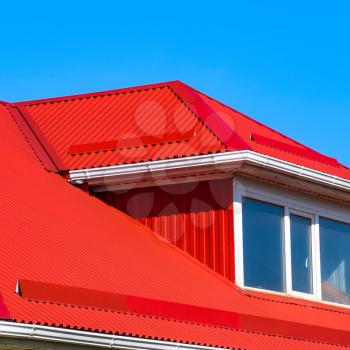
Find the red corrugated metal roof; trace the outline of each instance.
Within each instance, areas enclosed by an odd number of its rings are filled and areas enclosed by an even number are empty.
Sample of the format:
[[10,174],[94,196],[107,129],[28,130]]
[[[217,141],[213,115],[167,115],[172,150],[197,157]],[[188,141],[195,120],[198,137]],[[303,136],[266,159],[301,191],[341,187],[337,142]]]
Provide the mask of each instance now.
[[[92,330],[175,341],[250,349],[282,348],[315,349],[334,348],[328,343],[350,345],[350,310],[290,299],[275,300],[268,296],[245,294],[230,283],[127,216],[106,205],[102,202],[71,186],[59,175],[45,171],[20,133],[6,106],[0,105],[1,141],[0,161],[2,165],[0,187],[0,231],[1,235],[0,256],[1,295],[12,320]],[[133,314],[124,310],[104,310],[86,306],[63,305],[53,298],[51,302],[28,300],[15,293],[16,284],[19,279],[29,280],[131,296],[210,309],[234,313],[238,319],[237,329],[186,320],[176,320],[166,316],[158,317]]]
[[41,140],[52,146],[53,152],[63,163],[60,170],[94,167],[186,156],[220,152],[225,151],[226,147],[171,89],[171,83],[166,83],[131,89],[116,90],[97,94],[40,101],[35,101],[18,104],[19,109],[42,134]]
[[225,121],[231,126],[232,130],[235,130],[253,151],[270,156],[299,165],[344,178],[350,179],[350,169],[340,163],[335,159],[326,156],[310,148],[303,145],[241,113],[223,104],[218,101],[199,92],[197,92],[201,97],[215,112],[216,116]]
[[229,150],[250,150],[344,178],[350,179],[350,170],[340,164],[334,159],[325,156],[283,135],[178,81],[169,82],[89,94],[23,102],[15,104],[44,147],[57,168],[61,170],[70,170],[189,156],[221,152]]

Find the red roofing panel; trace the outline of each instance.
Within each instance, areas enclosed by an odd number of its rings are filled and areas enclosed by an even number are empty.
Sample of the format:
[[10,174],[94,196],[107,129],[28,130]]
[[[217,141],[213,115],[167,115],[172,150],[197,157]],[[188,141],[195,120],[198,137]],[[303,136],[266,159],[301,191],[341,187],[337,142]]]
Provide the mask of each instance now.
[[142,136],[138,138],[131,138],[108,141],[93,143],[74,145],[70,147],[69,152],[71,155],[89,153],[95,152],[119,150],[127,148],[145,146],[150,146],[164,143],[164,140],[168,140],[165,142],[175,142],[188,141],[192,138],[196,136],[196,130],[190,130],[189,131],[181,132],[169,133],[161,135],[156,135]]
[[171,89],[177,93],[177,94],[196,115],[220,138],[230,150],[249,150],[250,146],[244,141],[242,139],[235,129],[223,119],[217,115],[215,110],[211,109],[209,105],[205,103],[198,93],[193,89],[186,85],[178,81],[171,83]]
[[[335,345],[325,341],[315,341],[293,337],[288,337],[259,332],[247,331],[243,329],[235,329],[188,322],[182,322],[152,317],[141,317],[127,313],[116,313],[103,311],[101,312],[89,309],[77,308],[53,304],[29,303],[23,308],[23,318],[17,321],[22,321],[33,322],[33,314],[35,314],[34,323],[46,324],[50,313],[54,314],[55,321],[54,325],[61,327],[66,327],[103,332],[111,332],[122,335],[140,337],[145,337],[153,339],[173,341],[196,344],[223,347],[233,349],[262,350],[270,349],[291,350],[318,350],[341,349],[349,349],[348,346]],[[337,343],[341,341],[341,335],[339,335]]]
[[103,310],[107,310],[121,312],[127,312],[146,316],[157,317],[166,317],[174,320],[185,321],[235,328],[239,328],[239,319],[238,314],[231,312],[204,307],[195,306],[186,304],[120,294],[91,289],[74,287],[42,282],[27,280],[19,280],[18,285],[20,295],[27,300],[52,303]]
[[235,130],[242,140],[248,144],[251,150],[256,152],[299,165],[347,179],[350,179],[350,169],[341,164],[333,158],[324,155],[272,129],[241,113],[202,93],[198,92],[203,100],[216,114],[219,118],[223,120]]
[[11,315],[10,315],[9,311],[6,306],[2,296],[0,292],[0,319],[11,319]]
[[40,130],[33,130],[33,127],[20,111],[20,109],[15,106],[7,105],[7,109],[13,118],[16,123],[20,128],[23,134],[32,148],[32,149],[45,168],[51,171],[58,171],[59,169],[55,164],[53,160],[47,150],[49,147],[49,145],[44,145],[41,141],[38,136]]
[[349,335],[346,331],[340,330],[334,334],[333,329],[321,327],[317,325],[294,323],[279,319],[279,320],[258,316],[241,314],[234,312],[165,301],[118,294],[114,293],[60,285],[26,280],[20,280],[20,295],[29,300],[39,302],[46,302],[69,306],[83,307],[100,311],[105,311],[137,314],[141,316],[156,317],[160,317],[175,321],[181,321],[220,327],[224,327],[234,329],[245,329],[251,331],[264,331],[271,334],[297,335],[306,339],[315,337],[315,339],[326,341],[338,342],[340,337],[344,339],[349,339]]
[[341,166],[337,160],[333,158],[326,156],[302,146],[297,146],[293,145],[283,142],[277,141],[273,139],[253,133],[251,133],[251,140],[259,144],[274,148],[275,149],[283,151],[303,157],[307,158],[336,167]]
[[323,155],[283,135],[178,81],[169,82],[124,89],[81,95],[17,103],[17,106],[45,148],[59,170],[69,170],[130,163],[214,153],[230,150],[250,150],[323,172],[350,179],[350,170],[340,164],[334,159]]
[[[5,107],[0,106],[1,139],[0,163],[7,165],[2,167],[0,186],[0,227],[1,239],[0,252],[1,262],[0,266],[1,294],[12,319],[20,321],[93,330],[176,341],[253,349],[279,348],[318,349],[328,349],[333,347],[328,343],[350,345],[350,313],[348,309],[321,305],[316,303],[272,300],[267,296],[260,298],[245,294],[230,283],[127,216],[68,184],[59,175],[47,172],[42,168]],[[239,329],[208,325],[199,321],[183,322],[172,319],[171,314],[142,316],[125,311],[98,310],[89,305],[84,307],[69,306],[56,302],[29,301],[15,293],[17,279],[38,280],[46,283],[132,296],[147,299],[155,299],[160,302],[186,304],[194,307],[215,309],[239,315]]]
[[176,96],[168,83],[139,88],[111,91],[100,94],[31,102],[17,104],[31,118],[32,122],[40,131],[62,163],[60,170],[112,165],[118,164],[187,156],[219,152],[225,151],[226,147],[190,109]]

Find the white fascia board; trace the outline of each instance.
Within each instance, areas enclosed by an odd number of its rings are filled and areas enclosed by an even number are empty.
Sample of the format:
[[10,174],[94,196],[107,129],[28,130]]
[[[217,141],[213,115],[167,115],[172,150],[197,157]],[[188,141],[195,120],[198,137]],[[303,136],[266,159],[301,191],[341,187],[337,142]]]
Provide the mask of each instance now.
[[60,343],[70,345],[75,345],[132,350],[213,350],[219,349],[216,347],[193,345],[176,342],[162,341],[139,338],[114,335],[92,332],[72,330],[63,328],[44,326],[12,322],[0,321],[0,337],[43,341]]
[[176,159],[153,161],[131,164],[112,166],[69,171],[71,183],[78,183],[86,181],[96,185],[100,184],[102,185],[113,178],[139,176],[149,174],[155,179],[159,173],[160,175],[175,173],[180,171],[189,175],[196,169],[216,169],[220,171],[227,171],[234,170],[239,165],[248,164],[282,173],[342,190],[350,191],[350,181],[339,177],[298,165],[269,156],[250,151],[233,151],[207,155],[188,157]]
[[238,152],[228,152],[226,153],[221,153],[209,155],[198,156],[179,158],[174,159],[153,161],[131,164],[130,164],[84,169],[80,170],[74,170],[69,172],[71,182],[75,182],[81,180],[87,180],[125,175],[153,173],[176,170],[193,168],[194,167],[200,167],[212,165],[221,165],[240,160],[243,155]]

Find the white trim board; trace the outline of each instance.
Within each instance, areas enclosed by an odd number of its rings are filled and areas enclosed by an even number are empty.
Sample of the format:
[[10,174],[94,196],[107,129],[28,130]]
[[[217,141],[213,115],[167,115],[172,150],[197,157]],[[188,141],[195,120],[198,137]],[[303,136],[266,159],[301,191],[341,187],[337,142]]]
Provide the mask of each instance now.
[[144,181],[145,177],[149,177],[156,182],[162,179],[170,179],[176,176],[188,176],[207,173],[220,173],[242,171],[242,167],[246,165],[271,171],[276,174],[283,174],[330,188],[331,189],[350,193],[350,180],[318,171],[275,158],[250,151],[235,151],[206,155],[180,158],[176,159],[162,160],[131,164],[75,170],[69,172],[71,184],[79,184],[86,182],[92,186],[107,186],[123,183],[134,183],[140,181]]
[[216,347],[194,345],[176,342],[162,341],[133,337],[121,336],[94,332],[80,331],[62,328],[20,323],[3,321],[0,321],[0,337],[16,339],[34,340],[59,343],[69,345],[75,345],[108,348],[131,350],[213,350],[219,349]]

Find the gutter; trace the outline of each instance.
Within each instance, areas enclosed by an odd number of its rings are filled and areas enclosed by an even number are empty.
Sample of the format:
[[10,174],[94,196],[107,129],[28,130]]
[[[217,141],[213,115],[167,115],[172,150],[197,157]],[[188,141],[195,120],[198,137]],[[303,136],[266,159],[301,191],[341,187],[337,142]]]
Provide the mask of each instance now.
[[176,342],[162,341],[133,337],[122,336],[107,334],[92,332],[72,330],[63,328],[36,325],[3,321],[0,321],[0,337],[12,338],[28,340],[34,340],[61,343],[68,345],[74,345],[89,346],[105,348],[110,348],[130,350],[214,350],[219,349],[216,347],[193,345]]
[[118,179],[127,178],[131,181],[133,174],[136,179],[140,179],[144,175],[151,175],[154,180],[160,176],[164,177],[179,173],[188,175],[195,171],[211,170],[215,169],[219,171],[232,171],[245,164],[252,165],[262,168],[275,171],[313,182],[342,190],[350,191],[350,180],[315,170],[255,152],[245,150],[190,157],[174,159],[144,162],[140,163],[76,170],[70,171],[70,182],[74,184],[80,184],[87,182],[92,185],[105,185],[108,183],[118,182]]

